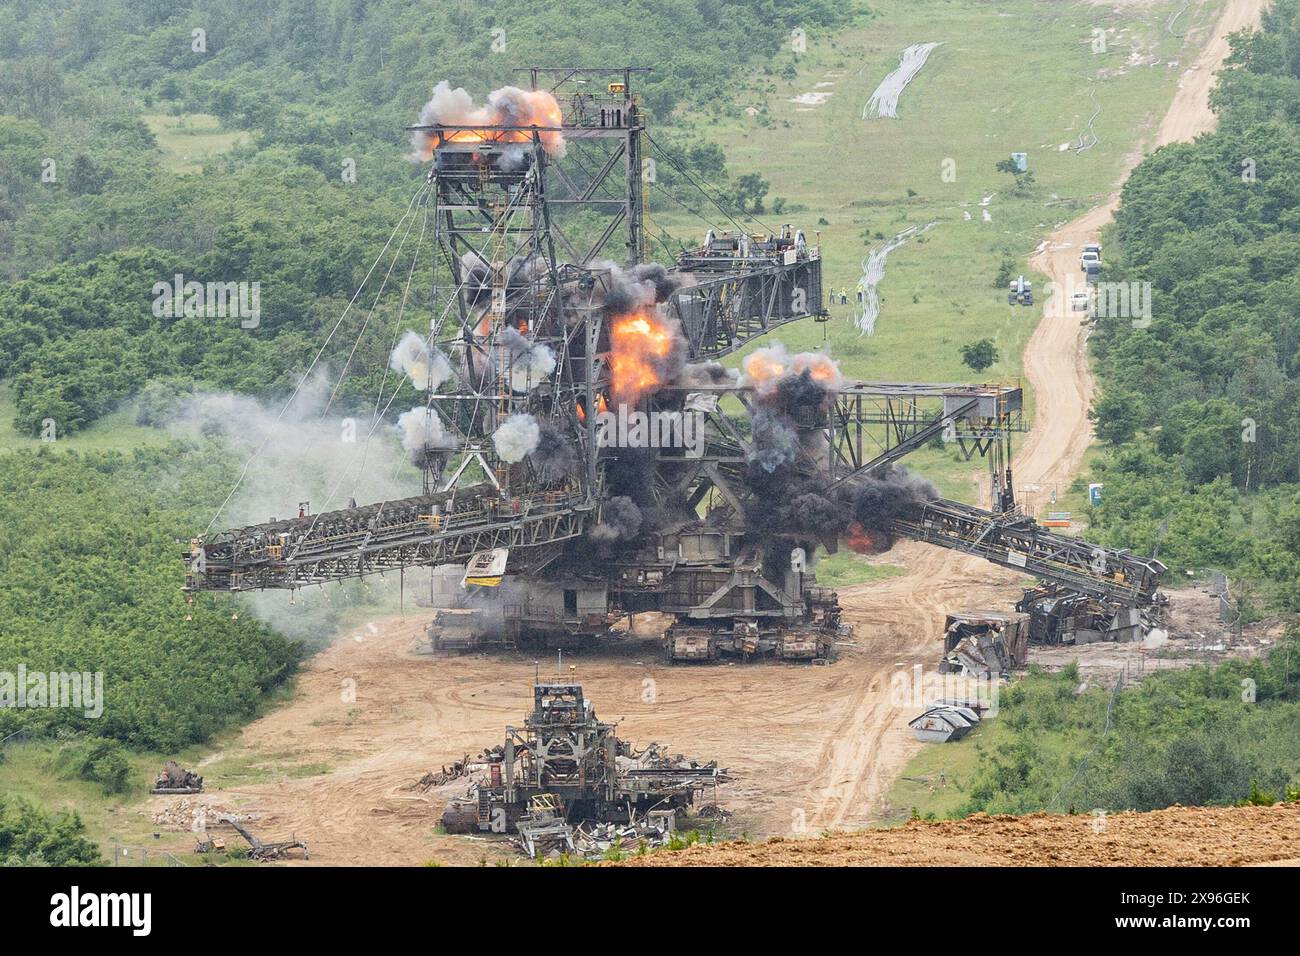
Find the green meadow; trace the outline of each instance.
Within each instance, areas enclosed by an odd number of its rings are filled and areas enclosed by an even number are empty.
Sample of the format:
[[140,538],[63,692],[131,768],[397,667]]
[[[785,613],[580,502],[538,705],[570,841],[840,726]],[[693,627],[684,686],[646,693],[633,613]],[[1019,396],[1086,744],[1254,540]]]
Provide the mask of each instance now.
[[[1126,164],[1152,136],[1185,69],[1223,4],[1192,7],[1178,20],[1179,31],[1193,30],[1189,41],[1168,33],[1165,24],[1181,3],[1165,2],[1114,11],[1109,6],[1018,0],[993,5],[967,0],[885,0],[870,4],[876,15],[853,30],[807,38],[807,53],[788,53],[715,115],[693,119],[697,132],[722,144],[733,175],[757,171],[771,183],[766,212],[753,217],[772,228],[788,221],[820,238],[826,288],[848,290],[850,306],[831,305],[831,322],[801,321],[774,333],[792,349],[829,348],[849,376],[875,381],[1022,381],[1022,350],[1041,313],[1043,276],[1034,274],[1035,307],[1008,306],[1005,287],[993,284],[1004,259],[1027,272],[1026,258],[1052,230],[1095,205],[1112,191]],[[852,322],[856,286],[869,249],[907,228],[935,221],[936,227],[890,254],[879,292],[883,305],[872,336],[861,336]],[[898,65],[899,53],[912,43],[941,42],[899,100],[898,119],[862,118],[863,108],[879,81]],[[972,466],[951,450],[925,450],[909,457],[908,465],[930,477],[946,495],[973,501]],[[994,340],[1000,360],[980,374],[962,365],[958,348],[983,337]],[[1013,152],[1026,152],[1034,183],[1018,195],[1013,178],[994,167]],[[689,214],[654,214],[653,223],[672,234],[689,235],[706,227]],[[1080,152],[1072,148],[1099,107],[1093,126],[1097,144]],[[801,94],[830,93],[820,106],[793,102]],[[1105,52],[1094,52],[1094,31],[1105,30]],[[776,196],[797,211],[770,213]],[[1026,391],[1027,417],[1032,417],[1034,397]]]

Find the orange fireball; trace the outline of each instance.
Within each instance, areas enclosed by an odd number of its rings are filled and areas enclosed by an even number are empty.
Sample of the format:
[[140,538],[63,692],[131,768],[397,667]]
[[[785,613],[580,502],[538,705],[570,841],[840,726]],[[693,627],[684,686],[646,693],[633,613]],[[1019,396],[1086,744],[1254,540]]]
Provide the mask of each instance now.
[[858,522],[853,522],[845,533],[842,540],[854,552],[862,554],[875,554],[887,549],[881,546],[871,534]]
[[672,331],[664,320],[650,311],[641,311],[616,318],[611,325],[611,353],[612,390],[615,397],[626,403],[636,403],[645,395],[664,383],[660,372],[672,354],[674,343]]
[[843,386],[843,377],[831,356],[821,352],[806,352],[790,355],[779,341],[770,346],[758,349],[744,360],[743,365],[746,381],[764,396],[773,394],[780,380],[789,375],[801,375],[806,372],[812,380],[828,391],[836,391]]
[[[421,113],[421,123],[442,127],[438,132],[441,138],[420,131],[416,133],[417,155],[428,160],[439,143],[528,143],[532,141],[533,127],[540,127],[538,136],[547,154],[559,159],[565,154],[566,145],[562,131],[563,112],[554,95],[544,90],[524,90],[514,87],[504,87],[490,94],[488,104],[475,108],[470,97],[462,88],[452,91],[445,81],[435,88],[434,96]],[[511,129],[472,129],[459,127],[523,127]]]

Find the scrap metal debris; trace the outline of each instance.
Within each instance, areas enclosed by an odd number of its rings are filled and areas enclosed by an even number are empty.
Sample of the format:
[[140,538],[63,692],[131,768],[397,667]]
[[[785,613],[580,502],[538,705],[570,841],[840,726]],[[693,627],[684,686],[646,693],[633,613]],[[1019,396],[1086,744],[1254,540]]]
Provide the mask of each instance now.
[[1159,593],[1151,604],[1138,607],[1118,606],[1112,602],[1099,600],[1053,583],[1044,583],[1025,590],[1015,609],[1030,615],[1030,642],[1036,644],[1050,645],[1065,644],[1085,644],[1100,641],[1113,641],[1124,643],[1143,640],[1152,630],[1165,628],[1168,607],[1167,598]]
[[639,751],[617,737],[613,724],[600,722],[578,683],[539,683],[534,686],[534,708],[521,730],[508,726],[505,744],[485,750],[479,762],[467,768],[478,775],[464,796],[449,803],[442,817],[442,826],[450,833],[488,832],[517,835],[516,844],[530,857],[601,853],[613,847],[655,845],[667,839],[678,817],[709,788],[716,803],[716,787],[732,778],[714,761],[702,762],[669,752],[656,742]]
[[164,765],[162,771],[157,777],[151,790],[150,794],[193,794],[201,792],[203,787],[203,778],[195,773],[183,769],[174,760],[167,760]]
[[945,655],[939,666],[940,673],[952,673],[967,677],[987,678],[1008,677],[1013,669],[1024,664],[1027,658],[1029,638],[1029,615],[1021,613],[1011,614],[993,611],[976,610],[949,614],[945,627]]
[[939,699],[927,708],[925,712],[908,723],[916,738],[924,742],[942,742],[961,739],[980,723],[985,706],[977,701],[953,699]]
[[[225,815],[219,817],[217,822],[227,824],[236,830],[250,846],[250,858],[257,862],[267,862],[286,858],[292,850],[302,850],[303,859],[310,859],[307,844],[294,838],[286,841],[266,843],[257,838],[233,816]],[[218,849],[218,842],[224,849],[224,842],[216,838],[200,839],[195,852],[204,853]]]
[[450,765],[444,765],[440,770],[427,773],[410,788],[426,792],[431,789],[468,776],[473,765],[467,753],[462,759],[454,762]]

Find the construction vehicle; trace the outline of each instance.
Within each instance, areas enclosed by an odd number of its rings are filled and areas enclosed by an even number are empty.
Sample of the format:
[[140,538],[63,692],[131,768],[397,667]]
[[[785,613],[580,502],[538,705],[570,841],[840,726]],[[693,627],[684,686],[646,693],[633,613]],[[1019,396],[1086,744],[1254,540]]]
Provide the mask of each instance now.
[[443,608],[437,610],[433,620],[425,630],[430,642],[430,649],[436,654],[470,651],[480,645],[479,635],[485,633],[490,627],[482,610],[475,608]]
[[1021,275],[1009,282],[1008,304],[1013,305],[1019,304],[1030,307],[1033,303],[1032,283]]

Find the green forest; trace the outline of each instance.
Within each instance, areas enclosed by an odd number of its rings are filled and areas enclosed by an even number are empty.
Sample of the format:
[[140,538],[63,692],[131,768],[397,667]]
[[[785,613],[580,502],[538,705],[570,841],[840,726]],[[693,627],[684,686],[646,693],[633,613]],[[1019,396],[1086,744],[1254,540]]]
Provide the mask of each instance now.
[[0,709],[0,738],[24,725],[48,734],[73,733],[90,724],[97,734],[137,747],[166,750],[201,741],[233,717],[249,717],[263,692],[287,678],[298,658],[299,648],[248,615],[233,621],[231,610],[210,602],[187,603],[175,580],[180,546],[206,518],[199,506],[185,507],[177,502],[211,502],[225,475],[219,446],[172,447],[95,455],[46,450],[0,455],[0,620],[0,660],[22,660],[30,671],[101,671],[108,675],[104,716],[89,722],[71,708]]
[[[407,160],[405,125],[414,122],[434,83],[447,78],[481,98],[496,86],[528,79],[513,71],[526,64],[574,62],[654,67],[639,83],[646,106],[672,157],[660,175],[670,188],[679,168],[712,184],[738,207],[760,205],[767,186],[756,175],[729,177],[722,151],[678,117],[687,106],[706,118],[746,69],[792,69],[787,39],[793,26],[828,29],[849,21],[853,7],[827,0],[702,0],[629,4],[504,2],[416,4],[357,0],[248,3],[56,2],[0,3],[0,272],[0,378],[13,384],[18,430],[36,436],[47,419],[72,435],[156,378],[179,375],[212,387],[265,394],[288,393],[304,360],[342,311],[421,179],[421,168]],[[257,280],[262,288],[260,323],[251,333],[236,323],[157,317],[152,309],[154,282],[174,276]],[[171,170],[148,119],[214,116],[222,129],[247,134],[237,145],[185,176]],[[339,409],[374,393],[374,381],[358,373],[339,389]],[[383,368],[376,356],[359,356],[358,368]]]
[[997,742],[977,745],[980,759],[973,777],[963,785],[965,799],[955,816],[977,812],[1000,813],[1152,810],[1173,805],[1192,806],[1300,800],[1300,736],[1294,731],[1300,719],[1300,634],[1294,631],[1264,658],[1148,675],[1137,686],[1120,689],[1082,685],[1075,665],[1051,674],[1035,669],[1000,695]]
[[1188,144],[1167,145],[1138,166],[1126,183],[1107,247],[1106,281],[1150,283],[1150,323],[1100,316],[1091,341],[1102,388],[1091,415],[1107,448],[1091,479],[1106,484],[1102,504],[1092,510],[1091,523],[1103,542],[1158,555],[1175,570],[1221,569],[1256,586],[1240,592],[1252,614],[1268,604],[1300,609],[1300,272],[1300,2],[1277,0],[1264,18],[1263,31],[1233,36],[1231,56],[1210,101],[1220,117],[1219,129]]

